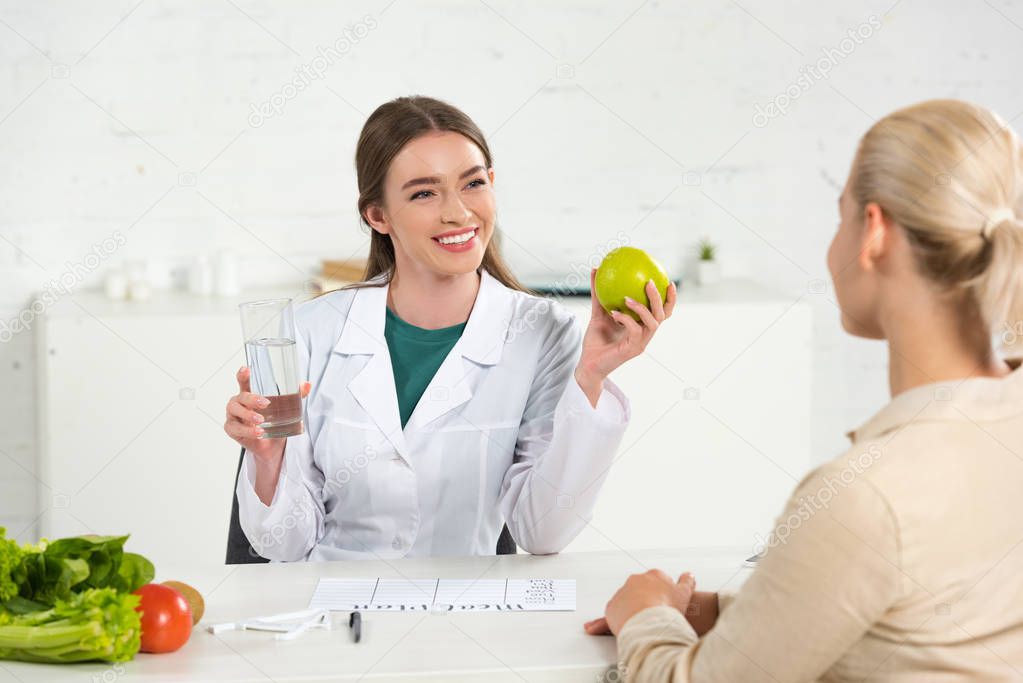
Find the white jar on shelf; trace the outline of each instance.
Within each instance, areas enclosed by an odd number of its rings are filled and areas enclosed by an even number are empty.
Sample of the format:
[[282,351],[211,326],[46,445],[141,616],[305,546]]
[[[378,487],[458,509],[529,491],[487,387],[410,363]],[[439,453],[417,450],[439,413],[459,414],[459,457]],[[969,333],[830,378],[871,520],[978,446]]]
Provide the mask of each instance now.
[[145,260],[138,259],[126,261],[124,265],[124,272],[126,280],[127,298],[132,300],[141,301],[149,298],[152,290],[149,265]]
[[199,254],[196,260],[191,267],[189,279],[189,291],[194,294],[207,296],[211,294],[213,290],[213,270],[208,255],[204,252]]
[[118,267],[109,271],[106,276],[104,282],[104,292],[108,299],[115,300],[123,300],[127,298],[128,294],[128,280],[125,272]]
[[150,299],[152,292],[152,288],[148,280],[141,278],[137,278],[128,282],[128,297],[133,301],[144,301]]
[[217,296],[228,297],[235,296],[240,293],[239,264],[237,255],[234,251],[226,249],[218,252],[215,261],[213,289]]

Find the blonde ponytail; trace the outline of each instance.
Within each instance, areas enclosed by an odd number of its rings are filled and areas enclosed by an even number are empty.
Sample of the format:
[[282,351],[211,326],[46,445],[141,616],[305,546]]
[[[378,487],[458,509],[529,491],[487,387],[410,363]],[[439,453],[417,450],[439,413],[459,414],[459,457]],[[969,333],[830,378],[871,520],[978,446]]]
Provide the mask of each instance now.
[[[932,100],[897,111],[878,121],[861,139],[850,188],[861,209],[873,201],[906,232],[921,273],[944,288],[952,302],[961,307],[963,320],[984,325],[987,336],[1023,326],[1023,148],[1016,133],[992,111],[958,100]],[[1003,339],[1023,337],[1023,329],[1016,335],[1002,335]]]
[[1021,347],[1023,340],[1023,255],[1023,221],[1017,216],[1005,217],[987,229],[990,255],[987,267],[970,284],[982,316],[984,320],[997,327],[994,332],[999,333],[1004,346]]

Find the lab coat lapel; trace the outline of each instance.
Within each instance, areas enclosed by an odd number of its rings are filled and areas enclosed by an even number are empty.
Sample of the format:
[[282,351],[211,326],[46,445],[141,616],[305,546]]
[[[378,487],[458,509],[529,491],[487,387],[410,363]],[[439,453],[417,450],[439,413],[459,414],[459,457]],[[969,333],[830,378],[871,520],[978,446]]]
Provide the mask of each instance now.
[[481,282],[477,297],[463,333],[437,371],[416,406],[407,425],[408,430],[418,430],[470,400],[476,383],[476,375],[500,361],[512,315],[512,292],[481,268]]
[[357,289],[340,337],[334,348],[335,352],[348,355],[370,355],[366,363],[356,376],[349,381],[347,388],[354,398],[370,417],[403,459],[411,465],[401,424],[392,366],[384,334],[384,325],[388,286],[367,286]]

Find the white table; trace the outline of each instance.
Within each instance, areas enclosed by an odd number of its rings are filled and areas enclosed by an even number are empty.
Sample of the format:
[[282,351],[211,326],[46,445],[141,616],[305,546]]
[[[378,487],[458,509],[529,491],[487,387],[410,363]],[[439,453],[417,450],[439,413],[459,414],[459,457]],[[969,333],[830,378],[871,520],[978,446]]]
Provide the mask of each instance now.
[[[191,567],[158,572],[157,580],[179,579],[194,584],[206,597],[207,613],[187,644],[175,654],[141,655],[126,664],[41,665],[0,661],[0,683],[108,682],[113,683],[185,681],[227,683],[266,681],[507,681],[526,682],[616,680],[616,672],[602,678],[617,658],[613,638],[587,636],[581,624],[602,614],[605,603],[629,574],[657,567],[675,576],[687,570],[695,573],[699,590],[739,587],[751,570],[741,568],[745,548],[581,553],[539,557],[525,555],[467,558],[443,558],[382,561]],[[247,631],[209,635],[203,625],[305,608],[320,577],[378,577],[396,578],[571,578],[577,580],[577,612],[555,612],[448,614],[380,612],[364,614],[362,643],[354,644],[347,626],[347,613],[334,613],[334,631],[312,631],[293,641],[274,641],[273,634]]]

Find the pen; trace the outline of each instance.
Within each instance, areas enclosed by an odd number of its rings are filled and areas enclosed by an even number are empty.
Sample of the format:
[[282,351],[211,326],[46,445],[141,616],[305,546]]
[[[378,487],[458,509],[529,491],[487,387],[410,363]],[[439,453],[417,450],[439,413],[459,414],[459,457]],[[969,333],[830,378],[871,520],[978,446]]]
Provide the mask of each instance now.
[[354,611],[350,614],[349,625],[350,629],[352,629],[354,642],[359,643],[361,639],[361,615],[359,611]]

